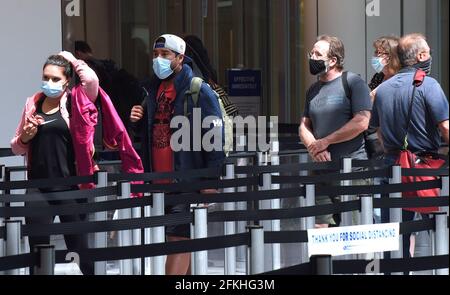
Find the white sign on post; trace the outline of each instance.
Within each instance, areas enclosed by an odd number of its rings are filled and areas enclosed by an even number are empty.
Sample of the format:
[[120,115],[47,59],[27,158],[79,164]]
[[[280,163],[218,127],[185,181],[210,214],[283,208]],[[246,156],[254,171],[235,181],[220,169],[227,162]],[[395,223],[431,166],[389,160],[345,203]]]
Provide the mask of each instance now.
[[308,230],[308,252],[309,256],[316,255],[330,255],[335,256],[351,254],[360,254],[389,251],[399,251],[399,223],[391,223],[389,224],[383,224],[367,225],[343,227],[316,229],[312,229]]

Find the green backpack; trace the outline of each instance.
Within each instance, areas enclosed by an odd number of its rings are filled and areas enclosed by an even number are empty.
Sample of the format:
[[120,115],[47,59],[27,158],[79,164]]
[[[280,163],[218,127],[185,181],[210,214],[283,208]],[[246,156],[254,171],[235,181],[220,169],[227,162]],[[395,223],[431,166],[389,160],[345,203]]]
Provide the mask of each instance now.
[[[226,156],[228,156],[230,151],[232,151],[233,147],[233,118],[227,114],[225,109],[224,104],[221,98],[217,93],[217,92],[213,90],[215,94],[219,104],[221,111],[223,123],[224,125],[225,143],[223,147],[223,150]],[[185,93],[186,95],[184,102],[184,113],[186,117],[188,114],[188,109],[187,96],[191,96],[193,103],[194,107],[197,107],[198,105],[199,96],[202,84],[204,80],[198,77],[194,77],[191,81],[190,89]]]

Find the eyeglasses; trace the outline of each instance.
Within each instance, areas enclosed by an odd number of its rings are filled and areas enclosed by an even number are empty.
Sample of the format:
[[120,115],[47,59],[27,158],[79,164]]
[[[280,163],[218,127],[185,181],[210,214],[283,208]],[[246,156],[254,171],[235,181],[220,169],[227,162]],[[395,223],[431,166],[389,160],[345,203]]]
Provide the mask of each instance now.
[[389,56],[389,53],[380,51],[375,51],[375,56],[379,57],[384,56]]

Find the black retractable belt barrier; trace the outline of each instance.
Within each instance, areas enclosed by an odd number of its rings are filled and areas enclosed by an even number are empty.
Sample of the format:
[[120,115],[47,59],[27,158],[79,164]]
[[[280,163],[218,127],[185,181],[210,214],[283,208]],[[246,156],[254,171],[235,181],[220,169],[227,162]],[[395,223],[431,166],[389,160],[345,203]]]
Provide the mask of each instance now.
[[[59,178],[51,179],[33,180],[6,182],[0,182],[0,190],[9,190],[22,189],[41,188],[52,187],[56,185],[62,185],[67,186],[83,184],[90,183],[94,182],[94,176],[73,176],[75,177]],[[8,167],[5,169],[9,169]]]
[[449,175],[449,171],[447,166],[447,168],[435,169],[402,169],[402,176],[436,176],[436,177]]
[[304,207],[288,209],[277,209],[253,210],[241,210],[222,212],[223,211],[213,212],[208,214],[208,221],[211,222],[238,221],[266,220],[289,219],[314,216],[321,215],[338,213],[357,210],[360,208],[360,202],[357,200],[349,202],[332,204],[321,205],[312,207]]
[[189,179],[205,177],[219,177],[222,171],[222,167],[213,167],[215,168],[201,169],[192,170],[184,171],[179,171],[159,173],[153,173],[131,174],[109,174],[109,181],[144,181],[146,182],[154,180],[163,179]]
[[8,157],[15,156],[12,152],[13,151],[9,148],[0,148],[0,158],[4,157]]
[[400,234],[409,234],[414,232],[418,232],[432,230],[435,228],[435,220],[433,219],[426,219],[422,220],[404,222],[400,223]]
[[37,264],[38,260],[38,258],[37,253],[29,253],[27,254],[23,254],[14,256],[0,257],[0,271],[3,271],[23,268],[28,267],[32,267]]
[[[100,249],[84,249],[79,251],[80,256],[89,261],[111,261],[144,257],[150,257],[167,255],[181,253],[193,252],[228,248],[233,247],[249,245],[250,237],[249,233],[242,233],[240,234],[209,238],[165,243],[136,246],[121,247]],[[56,251],[56,263],[64,263],[65,256],[68,251],[65,250],[61,251]]]
[[398,184],[380,185],[372,186],[374,185],[348,186],[343,187],[341,186],[316,186],[316,196],[321,195],[349,195],[372,194],[385,194],[397,192],[405,192],[423,190],[433,188],[441,188],[441,180],[433,180],[431,181],[427,181],[411,183],[404,184],[402,183]]
[[249,178],[244,178],[224,180],[207,180],[194,182],[184,183],[183,182],[170,184],[148,184],[138,185],[136,184],[132,185],[131,190],[132,193],[165,192],[170,193],[193,192],[198,191],[204,189],[215,189],[231,187],[236,187],[252,185],[258,185],[258,177],[251,177]]
[[23,225],[22,230],[23,236],[45,236],[62,234],[63,235],[69,234],[73,235],[100,232],[117,231],[133,229],[137,229],[184,224],[192,222],[192,214],[188,213],[178,213],[162,216],[158,216],[143,218],[130,219],[106,221],[86,222],[47,224],[43,225],[37,224]]
[[304,243],[308,242],[308,237],[306,229],[305,231],[291,231],[269,232],[265,232],[264,235],[264,243],[266,244],[279,243]]
[[[395,259],[386,259],[380,260],[380,273],[404,272],[413,271],[421,271],[442,268],[447,268],[449,265],[449,255],[444,255],[442,256],[422,257]],[[332,262],[333,266],[333,274],[365,274],[368,266],[371,261],[363,260],[335,260]],[[313,275],[311,263],[302,264],[260,274],[263,275]]]
[[31,205],[26,207],[18,207],[0,208],[0,217],[31,217],[44,216],[67,215],[83,214],[130,208],[142,206],[147,206],[152,204],[152,198],[136,198],[134,199],[125,199],[94,203],[85,203],[62,205],[53,205],[45,207],[38,207],[39,211]]
[[289,164],[278,166],[239,166],[235,167],[235,174],[246,174],[255,175],[263,173],[289,172],[294,172],[314,170],[331,170],[340,171],[340,162],[336,162],[316,163],[307,163],[293,164]]
[[[411,271],[422,271],[434,269],[445,268],[449,266],[449,255],[442,255],[444,256],[420,257],[411,258],[393,259],[386,259],[380,260],[380,272],[383,273],[406,272]],[[365,273],[367,265],[371,261],[357,260],[333,260],[334,274],[350,274]]]
[[432,207],[449,206],[449,196],[443,196],[441,197],[425,197],[427,198],[419,197],[398,198],[392,199],[394,198],[373,198],[373,204],[374,208],[413,208],[428,207]]
[[33,202],[50,201],[65,200],[88,199],[92,199],[97,197],[113,195],[117,193],[117,186],[109,186],[111,187],[106,187],[87,190],[78,190],[62,192],[46,193],[35,193],[23,195],[10,195],[8,194],[0,196],[0,202]]
[[360,172],[346,173],[339,173],[325,174],[318,176],[275,176],[272,178],[274,183],[286,184],[287,183],[306,183],[310,184],[324,182],[324,178],[328,182],[334,181],[351,180],[364,179],[368,178],[381,177],[389,177],[391,169],[387,168],[383,168],[383,169],[367,171]]

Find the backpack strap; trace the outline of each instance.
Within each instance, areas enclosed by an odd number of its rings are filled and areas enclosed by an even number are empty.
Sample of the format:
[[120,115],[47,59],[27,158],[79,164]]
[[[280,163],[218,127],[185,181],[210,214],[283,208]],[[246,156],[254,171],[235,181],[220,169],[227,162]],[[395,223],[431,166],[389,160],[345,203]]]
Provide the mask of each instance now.
[[195,108],[198,104],[199,96],[201,88],[203,81],[204,80],[198,77],[193,77],[191,81],[190,88],[189,90],[185,92],[184,108],[184,112],[185,116],[188,116],[188,101],[186,97],[191,96]]
[[348,77],[348,71],[344,71],[342,74],[342,84],[347,98],[351,101],[352,93],[350,86],[349,88]]
[[414,99],[417,87],[421,86],[425,78],[426,74],[425,72],[419,69],[417,69],[414,75],[413,82],[413,89],[409,104],[409,106],[407,118],[407,125],[402,149],[407,151],[408,147],[408,134],[412,121],[412,110],[413,112]]

